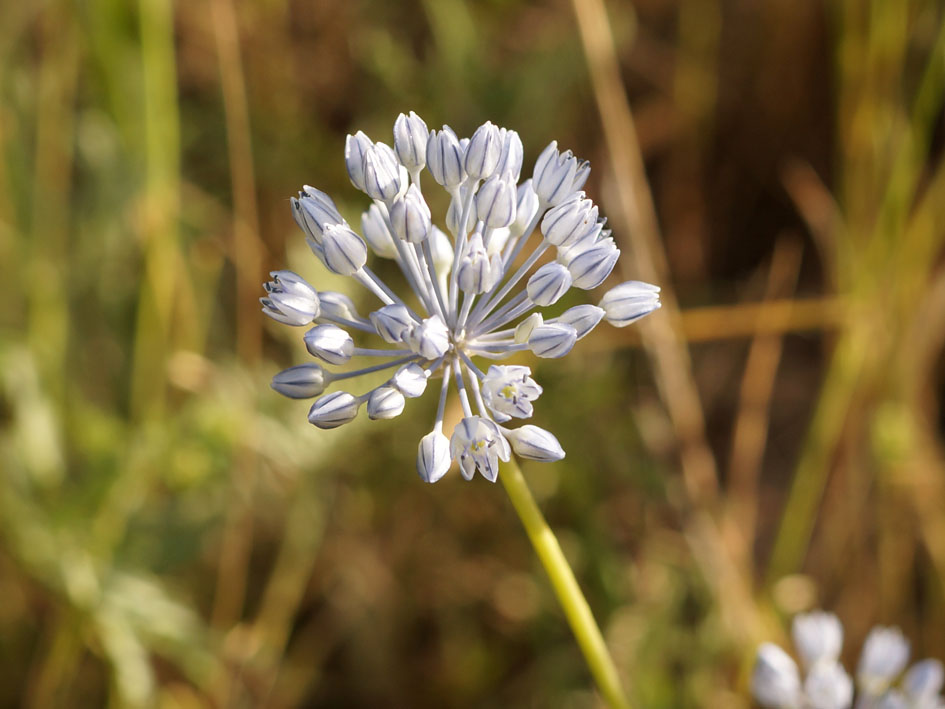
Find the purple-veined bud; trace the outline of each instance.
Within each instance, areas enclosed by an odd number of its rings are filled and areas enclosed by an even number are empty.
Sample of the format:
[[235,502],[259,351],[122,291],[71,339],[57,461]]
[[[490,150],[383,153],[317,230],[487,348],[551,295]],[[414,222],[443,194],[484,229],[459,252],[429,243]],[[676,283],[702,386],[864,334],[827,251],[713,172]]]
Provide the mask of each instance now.
[[543,307],[554,304],[565,294],[572,284],[572,278],[568,269],[556,262],[551,262],[542,266],[529,278],[526,288],[529,299],[537,305]]
[[466,179],[466,173],[463,165],[465,152],[455,134],[447,125],[440,131],[431,131],[427,144],[426,160],[427,168],[437,183],[448,189],[456,187]]
[[661,307],[659,297],[660,287],[639,281],[628,281],[613,288],[604,295],[599,305],[605,312],[605,317],[610,324],[616,327],[624,327]]
[[575,328],[564,323],[546,323],[535,328],[530,335],[528,342],[529,349],[537,356],[544,358],[558,358],[567,354],[572,348],[577,339]]
[[516,131],[500,128],[499,132],[502,146],[499,161],[494,174],[502,174],[511,173],[513,183],[517,183],[520,177],[524,154],[523,145],[520,137]]
[[541,230],[547,241],[557,247],[565,247],[586,237],[588,233],[598,229],[598,207],[589,199],[584,198],[581,193],[577,193],[574,198],[562,203],[547,212],[544,216],[541,223]]
[[345,224],[326,225],[322,238],[323,262],[329,270],[340,275],[350,276],[355,274],[365,265],[367,257],[367,248],[363,240]]
[[344,329],[331,324],[320,324],[310,329],[304,336],[304,340],[306,347],[311,354],[331,364],[339,365],[345,363],[351,358],[354,347],[353,339]]
[[415,324],[406,307],[400,304],[389,304],[371,313],[370,319],[377,333],[387,342],[393,344],[403,342],[407,333]]
[[363,161],[364,165],[363,172],[364,187],[363,191],[372,198],[386,202],[390,202],[399,196],[405,186],[404,175],[401,171],[401,166],[391,148],[385,144],[378,142],[364,153]]
[[425,319],[419,324],[415,326],[406,334],[405,339],[411,350],[428,360],[435,360],[444,355],[450,347],[448,327],[439,316],[435,315]]
[[360,191],[365,192],[364,171],[364,156],[373,146],[372,140],[364,133],[360,130],[356,134],[347,136],[345,146],[345,162],[350,181]]
[[316,400],[309,411],[308,418],[309,422],[322,429],[332,429],[348,423],[356,417],[361,401],[348,392],[339,391],[328,394]]
[[490,258],[483,244],[481,235],[477,231],[468,240],[457,269],[457,278],[460,289],[465,293],[478,294],[484,293],[492,288],[496,279],[501,272],[501,260],[499,256]]
[[386,206],[374,202],[362,215],[361,224],[364,237],[367,243],[376,254],[383,258],[393,259],[397,257],[398,253],[386,221]]
[[498,165],[502,147],[502,140],[497,126],[488,121],[476,130],[471,138],[465,154],[464,165],[466,174],[473,179],[486,179],[494,173]]
[[381,386],[374,390],[370,395],[367,402],[367,412],[370,419],[374,420],[395,418],[403,412],[405,405],[405,398],[403,394],[395,388],[388,386]]
[[417,471],[424,482],[433,483],[442,478],[448,471],[451,465],[450,442],[448,438],[438,431],[433,431],[423,437],[419,445],[417,461]]
[[397,199],[390,206],[390,218],[392,227],[396,236],[411,243],[422,243],[429,235],[432,228],[431,213],[418,187],[414,183],[407,190],[404,196]]
[[421,170],[426,165],[426,148],[428,136],[428,130],[426,124],[415,112],[411,111],[408,117],[401,112],[395,122],[393,131],[394,143],[394,150],[397,158],[407,170],[413,172]]
[[576,190],[574,185],[580,163],[570,150],[563,153],[558,152],[556,140],[551,142],[541,154],[536,162],[533,174],[533,187],[543,203],[554,206],[559,204],[568,199]]
[[555,319],[554,322],[560,322],[570,325],[575,328],[578,341],[585,336],[598,324],[605,315],[605,311],[600,307],[589,304],[582,304],[571,308],[567,310]]
[[309,324],[320,314],[320,299],[314,288],[298,275],[290,271],[271,271],[272,281],[263,285],[269,296],[260,299],[263,312],[276,321],[293,326],[303,326]]
[[394,387],[403,394],[406,398],[415,398],[421,396],[424,392],[427,386],[428,376],[425,370],[415,362],[411,362],[399,368],[390,381],[390,385]]
[[511,173],[501,174],[497,173],[489,178],[479,189],[475,196],[477,215],[486,225],[495,228],[507,227],[514,222],[516,206],[516,187]]
[[518,344],[525,344],[528,340],[535,328],[540,326],[544,323],[542,314],[537,312],[530,315],[519,323],[515,329],[513,339]]
[[532,186],[532,180],[528,179],[517,187],[517,196],[516,217],[511,229],[517,235],[521,235],[528,228],[539,209],[539,199]]
[[295,399],[313,398],[320,395],[330,381],[330,377],[318,363],[308,363],[291,367],[276,374],[272,379],[271,386],[274,390],[287,397]]
[[578,253],[567,262],[567,267],[572,277],[574,286],[586,290],[591,290],[601,285],[611,273],[621,252],[616,247],[612,238],[607,238],[599,241],[589,248]]
[[299,194],[299,199],[291,199],[293,217],[308,237],[321,244],[323,229],[330,224],[344,224],[344,220],[334,203],[328,195],[306,184]]
[[504,430],[505,435],[510,442],[513,450],[521,458],[543,462],[553,462],[565,458],[565,452],[556,437],[548,431],[539,427],[530,424],[526,424],[516,429]]
[[360,318],[354,303],[349,297],[341,293],[329,291],[324,291],[319,294],[320,310],[320,314],[319,319],[338,320],[345,320],[354,321]]

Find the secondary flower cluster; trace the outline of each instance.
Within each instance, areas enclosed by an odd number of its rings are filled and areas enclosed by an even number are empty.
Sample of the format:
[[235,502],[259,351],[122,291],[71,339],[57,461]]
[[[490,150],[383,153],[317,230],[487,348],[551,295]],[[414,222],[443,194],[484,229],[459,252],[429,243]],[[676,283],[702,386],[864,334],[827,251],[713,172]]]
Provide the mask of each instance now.
[[[802,683],[797,664],[786,652],[776,645],[766,642],[759,647],[752,682],[752,692],[762,706],[780,709],[845,709],[853,705],[854,683],[839,661],[843,640],[843,627],[835,615],[822,612],[796,615],[792,628],[794,644],[806,674]],[[945,674],[942,663],[933,659],[923,660],[915,664],[903,675],[899,686],[894,686],[907,664],[910,652],[908,642],[898,628],[876,627],[870,631],[863,647],[856,673],[856,709],[945,709],[945,703],[941,695]]]
[[[526,366],[491,365],[484,373],[472,358],[500,360],[526,349],[543,358],[562,357],[603,319],[621,328],[660,307],[658,287],[633,280],[609,290],[596,305],[576,305],[553,317],[540,310],[555,305],[570,288],[594,289],[610,275],[620,253],[594,204],[581,190],[591,167],[552,142],[538,157],[531,178],[518,185],[524,155],[518,133],[485,122],[469,139],[461,139],[448,127],[432,132],[414,112],[395,121],[392,147],[359,132],[346,138],[345,160],[351,183],[374,201],[361,217],[361,236],[346,222],[328,195],[307,185],[292,202],[292,213],[313,252],[331,272],[351,277],[374,295],[380,306],[364,318],[350,299],[340,293],[319,291],[292,271],[272,272],[262,310],[278,322],[301,327],[314,325],[303,335],[307,350],[319,360],[289,368],[273,377],[272,387],[289,398],[317,398],[309,412],[309,421],[320,428],[334,428],[353,420],[364,404],[371,419],[390,419],[402,413],[406,399],[421,396],[431,378],[442,377],[435,426],[420,442],[416,468],[425,481],[436,482],[456,460],[466,480],[478,471],[490,481],[496,481],[499,460],[508,460],[512,449],[523,458],[545,461],[562,459],[564,452],[552,433],[532,425],[507,428],[510,420],[529,418],[541,390]],[[381,258],[395,261],[413,293],[403,299],[367,266],[368,248]],[[451,197],[443,231],[435,225],[420,186],[423,169]],[[323,395],[329,384],[382,370],[395,370],[387,382],[359,395],[338,391]],[[452,381],[465,415],[448,439],[443,431],[444,411]],[[353,357],[379,358],[381,363],[345,372],[329,372],[322,363],[344,365]],[[356,345],[352,333],[366,333],[375,339],[366,346]],[[530,238],[540,225],[540,239]]]

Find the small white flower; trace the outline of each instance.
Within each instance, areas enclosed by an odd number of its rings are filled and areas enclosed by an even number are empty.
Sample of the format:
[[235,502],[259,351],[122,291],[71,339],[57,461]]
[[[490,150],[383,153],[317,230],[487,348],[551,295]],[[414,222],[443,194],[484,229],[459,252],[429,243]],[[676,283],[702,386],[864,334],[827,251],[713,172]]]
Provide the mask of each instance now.
[[496,421],[504,422],[513,418],[530,418],[533,413],[532,401],[538,398],[542,392],[542,388],[532,379],[530,369],[525,366],[514,366],[492,365],[481,382],[482,396],[485,404],[493,414]]
[[[573,287],[592,289],[608,278],[619,254],[595,205],[582,191],[590,165],[551,143],[536,161],[531,177],[520,184],[524,151],[519,134],[488,122],[462,140],[447,126],[432,132],[415,112],[395,120],[392,147],[358,132],[345,139],[345,165],[352,184],[372,199],[360,218],[363,237],[347,224],[329,195],[306,185],[292,201],[292,213],[313,253],[334,273],[351,278],[377,301],[364,318],[347,295],[317,290],[292,271],[275,271],[261,301],[265,314],[286,325],[311,326],[303,338],[309,352],[323,362],[337,366],[368,357],[366,365],[332,373],[315,363],[299,365],[274,375],[271,387],[290,398],[315,398],[308,419],[319,428],[335,428],[354,419],[363,404],[372,420],[399,416],[409,399],[423,395],[430,381],[438,382],[439,398],[433,430],[420,440],[416,466],[422,480],[435,483],[457,461],[464,477],[470,480],[478,469],[487,480],[496,481],[500,461],[508,460],[513,448],[520,457],[538,461],[560,460],[565,454],[554,434],[530,424],[505,429],[497,424],[531,417],[541,390],[526,366],[492,365],[485,374],[475,360],[502,360],[526,349],[543,358],[563,357],[604,318],[620,327],[659,307],[658,287],[632,282],[611,290],[598,305],[577,305],[550,319],[541,310],[557,303]],[[439,229],[420,186],[423,169],[449,194],[444,230]],[[405,294],[389,286],[368,267],[368,251],[393,262],[410,287]],[[364,393],[324,392],[332,383],[390,370],[390,378]],[[442,430],[450,389],[458,393],[464,417],[448,437]]]
[[463,419],[456,427],[450,441],[451,458],[459,461],[462,474],[467,480],[471,480],[477,470],[489,481],[494,482],[497,478],[499,460],[508,461],[511,453],[509,444],[494,422],[478,416],[471,416]]

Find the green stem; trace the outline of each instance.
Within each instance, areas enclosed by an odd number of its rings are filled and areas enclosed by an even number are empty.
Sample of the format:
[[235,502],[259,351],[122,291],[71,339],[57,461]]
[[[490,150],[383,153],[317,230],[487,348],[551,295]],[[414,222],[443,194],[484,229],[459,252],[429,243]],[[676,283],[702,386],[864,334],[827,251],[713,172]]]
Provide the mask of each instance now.
[[528,487],[514,455],[509,462],[502,464],[499,476],[543,566],[547,573],[588,665],[601,693],[611,707],[618,709],[629,709],[630,705],[621,686],[618,673],[588,604],[562,551],[557,539],[545,520]]

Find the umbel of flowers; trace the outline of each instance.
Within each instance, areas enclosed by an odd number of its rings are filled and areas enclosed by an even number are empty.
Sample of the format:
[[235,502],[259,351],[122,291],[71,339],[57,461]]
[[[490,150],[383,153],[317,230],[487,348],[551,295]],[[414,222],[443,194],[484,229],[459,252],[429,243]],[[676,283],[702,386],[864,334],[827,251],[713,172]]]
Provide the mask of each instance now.
[[945,702],[941,695],[945,673],[942,663],[933,659],[926,659],[916,663],[906,670],[910,652],[909,643],[898,628],[876,627],[867,635],[857,666],[855,680],[848,675],[839,660],[843,642],[843,627],[835,615],[822,612],[796,615],[792,627],[793,640],[803,672],[803,678],[793,658],[777,645],[765,643],[759,647],[752,679],[752,692],[762,706],[777,709],[847,709],[854,706],[858,709],[945,709]]
[[[330,271],[354,279],[376,297],[378,307],[365,318],[346,295],[318,290],[292,271],[274,271],[261,301],[264,313],[284,324],[307,328],[303,342],[316,360],[292,367],[274,376],[272,387],[289,398],[316,398],[307,416],[312,424],[328,430],[352,421],[363,406],[372,420],[400,416],[408,399],[422,396],[430,381],[438,379],[439,401],[432,430],[420,440],[416,467],[423,481],[436,482],[456,460],[465,479],[471,479],[477,470],[490,481],[496,481],[499,460],[507,461],[512,451],[524,458],[546,462],[561,459],[565,453],[552,433],[530,424],[511,427],[513,419],[528,419],[542,390],[526,366],[476,364],[476,360],[502,360],[526,349],[543,358],[563,357],[603,319],[621,328],[660,307],[658,286],[629,281],[607,291],[597,305],[582,304],[554,314],[549,311],[571,288],[594,290],[611,274],[620,253],[595,205],[582,190],[590,165],[552,143],[539,155],[530,178],[520,183],[524,150],[517,132],[485,123],[469,138],[460,139],[448,126],[432,132],[414,112],[396,118],[392,146],[372,140],[362,132],[346,137],[345,162],[351,183],[373,200],[361,217],[361,234],[345,221],[328,195],[307,185],[292,202],[292,212],[311,249]],[[368,251],[396,263],[411,291],[401,296],[368,267]],[[434,224],[420,180],[437,183],[451,197],[443,230]],[[359,394],[340,389],[324,394],[328,388],[383,369],[392,372],[386,383]],[[464,416],[448,437],[443,431],[445,407],[451,388],[457,392]],[[373,360],[377,363],[336,372],[325,367],[347,365],[353,358]]]

